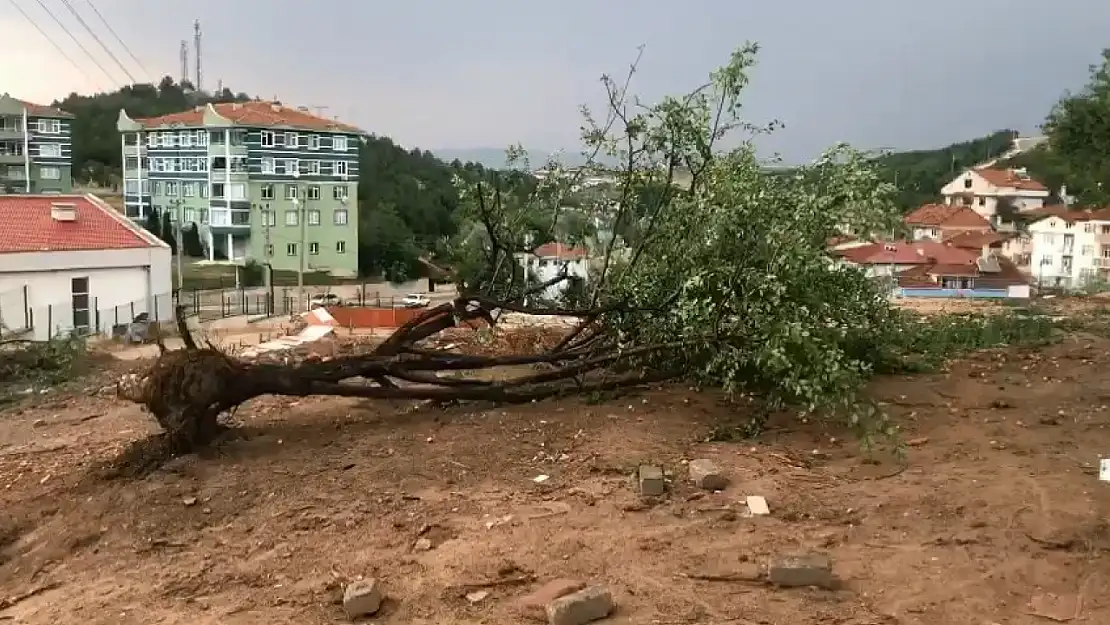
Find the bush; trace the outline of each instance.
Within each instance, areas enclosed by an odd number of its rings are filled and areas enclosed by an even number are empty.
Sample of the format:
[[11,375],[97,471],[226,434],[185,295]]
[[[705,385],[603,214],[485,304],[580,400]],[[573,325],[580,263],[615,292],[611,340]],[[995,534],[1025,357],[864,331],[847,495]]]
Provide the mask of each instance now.
[[0,403],[5,403],[29,387],[54,385],[71,378],[80,364],[85,353],[85,341],[77,335],[43,342],[30,342],[24,341],[0,343],[0,349],[3,353],[0,359]]

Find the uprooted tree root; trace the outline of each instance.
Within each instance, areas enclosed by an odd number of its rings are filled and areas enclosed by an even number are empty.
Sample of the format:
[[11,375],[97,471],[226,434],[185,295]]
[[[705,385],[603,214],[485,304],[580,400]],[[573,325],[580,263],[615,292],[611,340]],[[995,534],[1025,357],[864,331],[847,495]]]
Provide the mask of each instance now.
[[[217,421],[220,415],[255,397],[266,395],[302,396],[321,395],[387,399],[519,403],[562,395],[599,392],[664,380],[674,375],[643,367],[638,361],[653,354],[689,347],[689,341],[618,349],[596,325],[607,309],[535,311],[476,298],[460,298],[419,314],[370,352],[323,361],[308,361],[288,365],[240,360],[211,346],[197,347],[179,314],[177,323],[186,348],[169,352],[160,343],[162,354],[146,373],[126,376],[117,386],[117,396],[143,405],[164,429],[164,435],[138,443],[116,462],[117,474],[146,473],[168,458],[209,446],[226,429]],[[417,343],[440,332],[474,320],[483,320],[492,326],[501,310],[580,317],[580,323],[552,348],[540,354],[495,356],[464,355],[418,347]],[[544,370],[504,381],[439,375],[445,372],[460,372],[520,365],[542,365]]]

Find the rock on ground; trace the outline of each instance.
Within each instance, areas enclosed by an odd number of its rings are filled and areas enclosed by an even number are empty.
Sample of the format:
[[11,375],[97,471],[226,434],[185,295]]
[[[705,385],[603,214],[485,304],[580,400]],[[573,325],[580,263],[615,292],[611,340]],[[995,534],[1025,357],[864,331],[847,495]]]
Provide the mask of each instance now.
[[690,462],[688,468],[691,481],[700,488],[707,490],[722,490],[727,487],[728,481],[718,467],[711,461],[707,459],[697,459]]
[[611,593],[607,588],[599,586],[592,586],[556,599],[547,605],[546,610],[548,625],[581,625],[605,618],[616,608]]
[[518,610],[526,615],[543,620],[546,606],[557,599],[581,590],[587,585],[583,582],[565,578],[558,578],[549,581],[516,601]]
[[383,599],[383,594],[378,579],[370,579],[353,582],[346,587],[343,598],[344,609],[350,618],[355,618],[374,614],[380,609]]
[[664,494],[666,485],[662,469],[656,466],[642,465],[638,471],[638,484],[640,493],[645,496],[659,496]]

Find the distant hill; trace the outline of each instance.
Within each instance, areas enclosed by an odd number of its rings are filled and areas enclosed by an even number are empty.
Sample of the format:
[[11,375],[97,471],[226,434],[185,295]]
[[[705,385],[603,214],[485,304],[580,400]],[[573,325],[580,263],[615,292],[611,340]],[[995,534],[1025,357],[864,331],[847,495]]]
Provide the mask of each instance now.
[[[464,163],[469,162],[478,163],[488,168],[503,169],[506,165],[506,148],[478,147],[474,148],[443,148],[431,150],[436,156],[445,162],[449,163],[456,159]],[[550,150],[533,148],[526,151],[531,169],[543,166],[550,157],[555,154],[556,150]],[[577,148],[559,154],[559,159],[565,166],[578,166],[584,164],[585,160]],[[599,159],[602,163],[607,159]]]

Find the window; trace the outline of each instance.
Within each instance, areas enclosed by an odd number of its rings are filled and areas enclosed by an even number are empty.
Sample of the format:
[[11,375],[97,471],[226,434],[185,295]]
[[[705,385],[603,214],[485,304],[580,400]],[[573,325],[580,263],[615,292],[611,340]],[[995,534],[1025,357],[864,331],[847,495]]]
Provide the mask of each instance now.
[[965,189],[969,189],[972,187],[973,183],[972,179],[969,177],[964,179],[964,187]]
[[73,327],[80,329],[88,329],[90,324],[89,297],[89,277],[71,278],[71,289],[73,320]]
[[39,147],[38,155],[42,157],[57,158],[62,156],[61,144],[45,143],[47,144],[40,144]]
[[348,199],[349,189],[347,185],[336,185],[333,189],[333,198],[337,200],[344,199]]
[[246,189],[246,185],[243,183],[232,183],[230,186],[230,200],[244,200],[247,198]]
[[1070,229],[1074,228],[1075,224],[1074,222],[1065,222],[1065,229]]
[[146,138],[148,147],[158,147],[158,135],[155,133],[147,133]]
[[1042,233],[1041,236],[1042,243],[1049,245],[1055,245],[1055,235],[1051,233]]
[[334,211],[333,218],[333,224],[339,226],[344,226],[348,224],[348,211],[345,209],[338,209]]
[[313,161],[307,161],[307,173],[310,175],[321,175],[321,161],[311,160]]
[[211,197],[217,199],[225,199],[225,183],[211,183]]
[[183,212],[183,223],[196,223],[197,219],[196,209],[186,208]]
[[276,226],[276,215],[275,211],[271,210],[264,210],[261,212],[262,220],[262,225],[270,227]]
[[1095,229],[1095,225],[1089,222],[1084,224],[1084,232],[1087,233],[1094,233]]
[[348,142],[347,137],[343,136],[334,136],[332,142],[333,146],[333,150],[339,152],[343,152],[348,150]]
[[1101,254],[1102,258],[1110,258],[1110,246],[1103,245],[1101,249]]
[[178,144],[182,147],[191,147],[193,142],[194,133],[190,131],[182,131],[178,133]]
[[61,124],[59,119],[41,119],[37,121],[38,133],[49,134],[57,134],[61,133]]
[[288,147],[298,147],[298,134],[294,132],[287,132],[286,135],[285,142]]
[[274,251],[274,247],[273,244],[268,244],[265,246],[265,250],[266,256],[273,256]]
[[160,132],[161,138],[161,143],[163,147],[176,147],[176,141],[177,135],[172,132]]
[[203,147],[207,146],[208,140],[208,132],[204,130],[196,130],[195,133],[195,144],[199,147]]
[[178,186],[179,183],[176,181],[165,181],[165,195],[168,197],[176,197],[179,191]]
[[297,243],[288,243],[286,248],[287,256],[297,256]]
[[312,161],[301,160],[297,162],[297,170],[300,175],[307,175],[311,174],[311,165]]
[[285,184],[285,199],[290,200],[296,199],[298,196],[298,191],[296,185],[292,184]]
[[262,147],[274,147],[275,143],[274,134],[272,131],[262,131],[260,138],[260,143]]
[[311,150],[318,150],[320,147],[320,137],[317,135],[310,135],[309,140],[308,148]]
[[315,242],[311,242],[309,245],[309,255],[319,255],[319,244]]
[[139,181],[134,179],[130,180],[124,180],[124,195],[138,195],[140,187]]
[[274,184],[262,184],[261,187],[261,199],[266,200],[274,200]]
[[336,253],[340,254],[344,254],[346,252],[346,248],[345,241],[336,241]]
[[200,198],[208,198],[210,194],[209,184],[200,184]]
[[319,185],[312,185],[307,188],[307,199],[312,200],[320,200],[320,189]]
[[320,225],[321,215],[319,210],[309,210],[306,215],[307,223],[308,225],[315,226]]
[[273,157],[263,157],[261,160],[261,172],[265,174],[273,174],[275,165]]
[[162,181],[154,181],[152,188],[152,195],[158,196],[162,194]]
[[197,190],[197,183],[193,182],[186,182],[182,184],[182,196],[187,198],[191,198],[196,196]]
[[348,163],[345,161],[338,161],[334,163],[334,173],[339,176],[346,177],[348,174]]
[[1110,234],[1110,225],[1102,225],[1100,231],[1101,234]]
[[1053,258],[1050,254],[1042,257],[1040,264],[1042,266],[1051,266],[1053,263]]
[[985,206],[986,204],[986,197],[982,196],[978,196],[978,205],[981,206]]
[[1081,247],[1081,256],[1093,256],[1094,252],[1094,245],[1085,245]]
[[298,225],[298,214],[296,210],[287,210],[285,213],[285,226],[294,226]]
[[44,180],[61,180],[61,170],[57,167],[40,167],[39,172],[40,178]]

